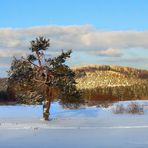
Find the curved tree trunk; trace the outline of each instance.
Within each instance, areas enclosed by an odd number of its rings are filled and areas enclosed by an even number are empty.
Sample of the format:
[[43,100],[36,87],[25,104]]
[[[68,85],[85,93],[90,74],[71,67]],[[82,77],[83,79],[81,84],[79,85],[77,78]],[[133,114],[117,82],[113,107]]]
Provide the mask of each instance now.
[[46,95],[45,100],[44,99],[43,112],[43,116],[44,120],[49,120],[49,117],[50,113],[49,112],[52,98],[52,88],[51,88],[48,86],[46,86],[46,93],[45,91]]

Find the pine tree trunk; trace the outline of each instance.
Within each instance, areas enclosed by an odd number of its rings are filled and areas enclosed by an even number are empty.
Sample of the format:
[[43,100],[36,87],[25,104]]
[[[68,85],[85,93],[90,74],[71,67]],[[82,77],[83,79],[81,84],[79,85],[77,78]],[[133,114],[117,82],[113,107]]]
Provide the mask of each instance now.
[[50,113],[49,112],[52,98],[52,88],[49,88],[49,86],[46,86],[46,95],[43,107],[43,116],[44,120],[49,120],[49,117]]

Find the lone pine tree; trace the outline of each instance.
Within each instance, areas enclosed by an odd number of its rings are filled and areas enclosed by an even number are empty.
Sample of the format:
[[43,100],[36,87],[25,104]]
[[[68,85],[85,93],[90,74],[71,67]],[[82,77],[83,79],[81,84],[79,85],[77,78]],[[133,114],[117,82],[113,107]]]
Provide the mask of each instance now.
[[[9,73],[9,82],[12,86],[12,83],[16,89],[17,88],[16,92],[17,91],[21,90],[21,92],[25,92],[29,91],[31,95],[35,93],[40,95],[44,103],[43,104],[43,118],[46,120],[50,119],[49,118],[49,112],[51,103],[54,98],[56,92],[56,97],[65,105],[69,105],[71,108],[71,105],[77,106],[82,100],[80,94],[80,92],[76,89],[75,74],[65,63],[65,59],[70,58],[70,55],[72,51],[70,50],[66,52],[61,51],[63,52],[58,56],[53,58],[49,58],[45,55],[44,51],[47,50],[50,45],[50,40],[43,37],[39,37],[29,43],[31,43],[30,51],[31,49],[32,54],[28,55],[28,57],[26,58],[22,57],[19,59],[15,58],[13,59]],[[30,98],[30,101],[37,101],[40,99],[34,99]]]

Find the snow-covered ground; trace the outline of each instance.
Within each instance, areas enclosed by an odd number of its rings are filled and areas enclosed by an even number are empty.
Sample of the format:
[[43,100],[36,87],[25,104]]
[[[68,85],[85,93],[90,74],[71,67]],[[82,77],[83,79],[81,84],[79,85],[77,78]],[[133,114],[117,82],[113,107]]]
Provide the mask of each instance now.
[[118,114],[114,114],[111,109],[118,104],[122,104],[126,107],[131,101],[122,102],[116,103],[111,106],[107,108],[87,107],[83,107],[77,110],[64,109],[56,102],[52,104],[51,109],[51,120],[47,122],[42,120],[42,106],[26,106],[22,105],[12,106],[0,106],[0,148],[15,148],[19,147],[24,148],[30,148],[34,147],[39,148],[98,148],[148,148],[148,101],[133,101],[144,105],[144,115]]

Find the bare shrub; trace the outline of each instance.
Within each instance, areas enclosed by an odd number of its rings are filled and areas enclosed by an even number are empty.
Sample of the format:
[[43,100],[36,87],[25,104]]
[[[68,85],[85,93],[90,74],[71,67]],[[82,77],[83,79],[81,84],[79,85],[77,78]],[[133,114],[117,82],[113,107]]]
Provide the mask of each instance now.
[[114,114],[121,114],[125,113],[132,114],[144,114],[144,109],[143,105],[140,105],[134,102],[131,103],[126,107],[123,106],[123,104],[117,104],[112,110]]
[[133,104],[133,102],[127,106],[127,112],[131,114],[144,114],[144,111],[143,106],[138,104],[134,102]]
[[114,114],[123,114],[125,111],[125,109],[123,105],[122,104],[118,104],[112,109],[114,110],[112,110]]

